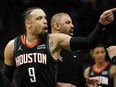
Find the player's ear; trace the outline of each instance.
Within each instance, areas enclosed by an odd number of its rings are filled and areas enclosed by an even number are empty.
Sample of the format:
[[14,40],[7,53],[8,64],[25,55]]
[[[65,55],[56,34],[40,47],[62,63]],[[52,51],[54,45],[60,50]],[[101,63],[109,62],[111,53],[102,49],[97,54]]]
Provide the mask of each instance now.
[[31,26],[31,22],[29,21],[25,21],[25,25],[29,27]]
[[58,23],[54,23],[55,29],[57,29],[59,32],[60,28],[60,25]]

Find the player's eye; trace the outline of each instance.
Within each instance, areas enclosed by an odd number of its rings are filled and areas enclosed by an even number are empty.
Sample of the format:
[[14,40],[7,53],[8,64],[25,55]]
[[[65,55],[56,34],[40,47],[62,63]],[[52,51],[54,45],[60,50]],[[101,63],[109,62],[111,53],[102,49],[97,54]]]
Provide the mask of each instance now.
[[69,21],[64,22],[67,24],[68,24],[72,23]]
[[36,20],[40,20],[44,17],[40,16],[36,18]]

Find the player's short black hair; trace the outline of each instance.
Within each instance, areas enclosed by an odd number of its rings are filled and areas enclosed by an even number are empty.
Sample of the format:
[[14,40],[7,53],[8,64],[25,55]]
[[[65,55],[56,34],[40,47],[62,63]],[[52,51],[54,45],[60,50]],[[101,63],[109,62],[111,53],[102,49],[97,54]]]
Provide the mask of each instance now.
[[99,47],[103,47],[105,46],[101,43],[98,43],[96,47],[94,48]]
[[38,7],[31,7],[27,9],[23,12],[22,17],[24,22],[25,21],[27,16],[34,10],[37,9],[42,9]]
[[26,33],[25,25],[25,21],[26,19],[30,14],[33,10],[38,9],[42,9],[38,7],[29,7],[31,8],[27,8],[22,14],[22,26],[24,29],[24,33]]
[[98,43],[92,50],[93,52],[95,48],[99,47],[103,47],[105,50],[105,46],[101,43]]

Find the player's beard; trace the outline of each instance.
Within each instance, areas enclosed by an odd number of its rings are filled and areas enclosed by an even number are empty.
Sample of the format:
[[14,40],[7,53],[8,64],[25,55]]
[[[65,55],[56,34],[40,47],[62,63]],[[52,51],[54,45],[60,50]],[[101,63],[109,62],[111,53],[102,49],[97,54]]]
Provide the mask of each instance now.
[[75,32],[73,31],[75,30],[71,29],[68,31],[67,32],[64,28],[63,30],[65,31],[60,32],[66,34],[70,36],[71,36],[75,35],[73,33]]
[[69,33],[70,36],[73,36],[74,34],[74,30],[72,29],[70,29],[68,33]]
[[41,33],[38,34],[39,37],[43,39],[46,39],[48,34],[48,32],[45,32],[44,28]]

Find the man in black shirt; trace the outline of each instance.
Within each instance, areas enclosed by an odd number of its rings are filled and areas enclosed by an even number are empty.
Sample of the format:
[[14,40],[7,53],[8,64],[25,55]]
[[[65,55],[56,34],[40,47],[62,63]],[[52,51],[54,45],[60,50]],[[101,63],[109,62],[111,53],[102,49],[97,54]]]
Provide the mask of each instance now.
[[[62,49],[60,53],[58,64],[58,83],[59,87],[83,87],[85,86],[83,74],[82,67],[80,60],[80,59],[79,55],[75,52],[71,52],[64,49]],[[57,13],[52,17],[51,22],[51,29],[52,33],[51,31],[52,34],[55,33],[59,34],[62,33],[72,36],[73,36],[74,29],[74,25],[73,25],[71,17],[66,13],[62,13],[64,12],[60,13]]]

